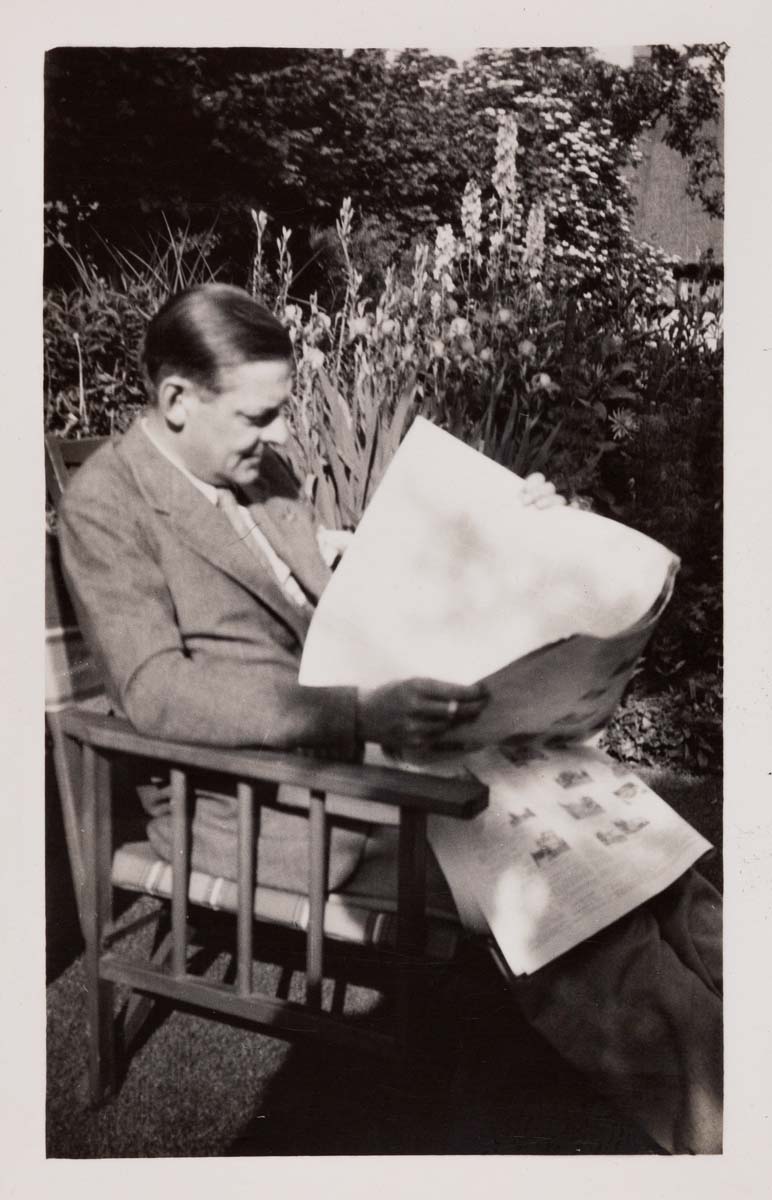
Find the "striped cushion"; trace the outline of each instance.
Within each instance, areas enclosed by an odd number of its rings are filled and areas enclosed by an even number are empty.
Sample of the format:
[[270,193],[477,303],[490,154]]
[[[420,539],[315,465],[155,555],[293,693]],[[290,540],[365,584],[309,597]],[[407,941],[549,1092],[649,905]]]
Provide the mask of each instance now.
[[104,696],[104,688],[78,627],[74,610],[66,588],[59,561],[58,542],[54,535],[46,534],[46,610],[45,705],[47,713],[56,713],[72,705],[87,702],[89,708],[102,707],[94,701]]
[[[348,895],[345,890],[328,895],[324,916],[324,934],[332,939],[360,945],[389,947],[395,945],[397,920],[393,901]],[[156,856],[149,842],[127,843],[115,852],[111,881],[118,887],[166,898],[172,895],[172,865]],[[309,902],[306,895],[257,885],[253,912],[257,919],[304,932],[308,928]],[[238,907],[236,882],[193,870],[190,874],[189,898],[192,903],[215,910],[221,910],[235,913]],[[458,925],[447,917],[431,917],[427,923],[427,955],[441,961],[449,961],[457,950]]]

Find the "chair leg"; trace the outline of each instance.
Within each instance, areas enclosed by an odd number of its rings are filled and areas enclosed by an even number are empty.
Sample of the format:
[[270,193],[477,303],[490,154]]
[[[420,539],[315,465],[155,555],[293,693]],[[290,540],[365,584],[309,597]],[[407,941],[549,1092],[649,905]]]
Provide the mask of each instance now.
[[89,1088],[91,1105],[98,1106],[115,1091],[114,984],[99,978],[99,963],[105,927],[111,916],[111,773],[109,761],[86,745],[83,749],[83,842],[85,865],[83,930],[86,946],[85,959],[89,1040]]

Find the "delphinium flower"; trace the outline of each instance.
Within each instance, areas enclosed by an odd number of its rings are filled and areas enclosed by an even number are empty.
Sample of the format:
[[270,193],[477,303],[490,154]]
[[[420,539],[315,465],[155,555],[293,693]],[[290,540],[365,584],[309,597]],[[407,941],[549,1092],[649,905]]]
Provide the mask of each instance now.
[[532,206],[529,213],[525,238],[525,244],[524,259],[532,277],[538,277],[542,272],[544,260],[546,223],[545,216],[545,207],[542,201],[536,201]]
[[510,113],[501,113],[499,117],[493,175],[493,186],[501,201],[502,217],[504,221],[511,219],[514,214],[517,194],[517,171],[518,127],[516,117]]
[[451,226],[446,224],[438,227],[435,240],[433,274],[434,280],[442,280],[443,284],[448,290],[452,290],[452,281],[451,272],[457,253],[457,244]]
[[473,181],[469,181],[464,190],[461,208],[461,222],[465,239],[468,245],[470,253],[479,261],[479,248],[482,241],[482,203],[480,187]]

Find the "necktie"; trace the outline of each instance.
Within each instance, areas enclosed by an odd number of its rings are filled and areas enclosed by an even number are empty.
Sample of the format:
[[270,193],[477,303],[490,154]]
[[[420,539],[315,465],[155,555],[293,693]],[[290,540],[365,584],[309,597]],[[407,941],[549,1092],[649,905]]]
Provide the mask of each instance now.
[[240,506],[240,500],[229,487],[217,487],[218,506],[224,511],[240,540],[244,541],[248,549],[264,566],[268,565],[265,556],[261,553],[256,541],[252,534],[254,526],[248,522],[243,510]]
[[262,566],[273,574],[287,597],[299,608],[308,608],[308,600],[288,567],[278,555],[246,510],[247,499],[227,487],[217,487],[218,505],[225,513],[239,538]]

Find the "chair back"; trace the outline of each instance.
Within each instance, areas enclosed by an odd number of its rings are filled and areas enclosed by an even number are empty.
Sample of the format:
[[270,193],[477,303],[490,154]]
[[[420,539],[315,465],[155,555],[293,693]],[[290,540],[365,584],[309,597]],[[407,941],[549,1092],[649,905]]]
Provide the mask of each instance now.
[[84,873],[81,843],[81,757],[78,746],[64,733],[61,716],[72,706],[105,713],[109,712],[109,703],[101,680],[81,635],[70,598],[67,592],[59,561],[58,538],[50,533],[46,535],[46,615],[45,702],[46,724],[51,740],[54,767],[76,897],[80,912]]
[[95,450],[109,439],[104,438],[65,439],[55,435],[46,435],[45,442],[46,487],[48,496],[54,507],[58,507],[61,497],[70,477]]
[[[46,624],[45,643],[45,704],[46,724],[51,741],[54,768],[61,805],[66,839],[78,909],[82,919],[82,895],[84,883],[84,871],[81,841],[81,803],[80,752],[75,743],[63,732],[62,719],[64,712],[73,706],[106,713],[110,709],[102,682],[80,632],[74,608],[67,590],[60,563],[58,539],[54,533],[46,532],[45,605]],[[75,442],[48,435],[46,439],[46,479],[48,498],[57,507],[71,473],[106,439],[83,439]]]

